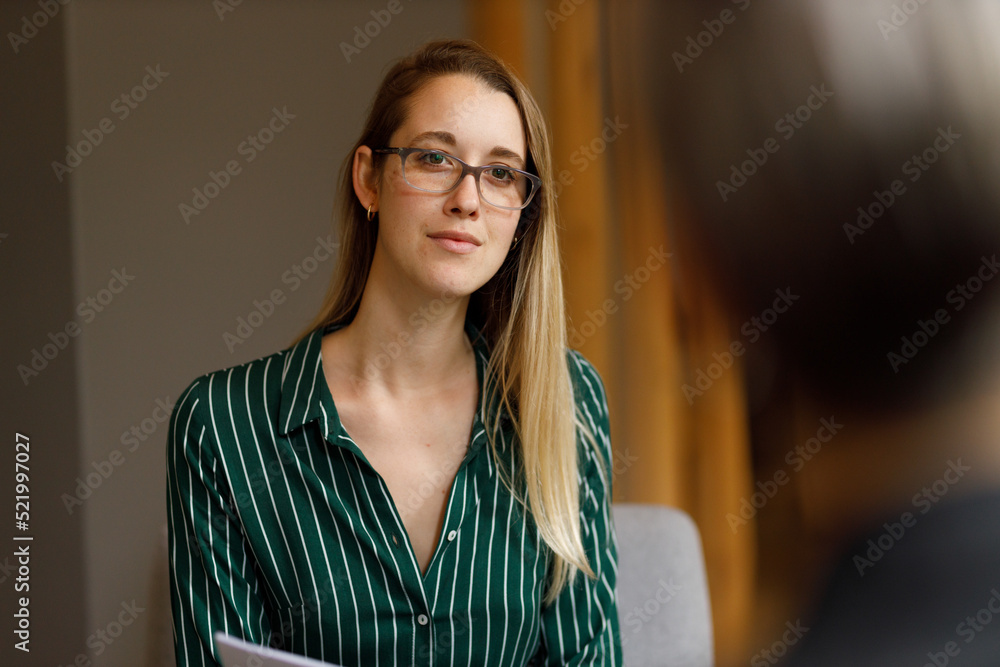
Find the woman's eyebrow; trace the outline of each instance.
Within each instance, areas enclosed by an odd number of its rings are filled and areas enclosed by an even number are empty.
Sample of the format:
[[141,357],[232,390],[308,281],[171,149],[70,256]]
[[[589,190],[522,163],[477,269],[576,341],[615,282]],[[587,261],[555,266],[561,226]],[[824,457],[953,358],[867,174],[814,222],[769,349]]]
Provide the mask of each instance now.
[[513,150],[502,146],[495,146],[490,153],[491,156],[499,158],[505,158],[516,163],[518,168],[524,169],[525,165],[524,159],[520,155],[520,154]]
[[[426,141],[437,141],[445,144],[451,147],[457,147],[457,141],[455,135],[446,131],[426,131],[417,135],[410,140],[409,145],[414,145]],[[508,159],[517,163],[518,168],[524,169],[525,162],[519,153],[509,148],[497,145],[490,152],[491,157]]]
[[452,133],[444,131],[427,131],[417,135],[409,142],[411,145],[422,141],[431,140],[436,140],[451,146],[456,146],[457,142],[455,137]]

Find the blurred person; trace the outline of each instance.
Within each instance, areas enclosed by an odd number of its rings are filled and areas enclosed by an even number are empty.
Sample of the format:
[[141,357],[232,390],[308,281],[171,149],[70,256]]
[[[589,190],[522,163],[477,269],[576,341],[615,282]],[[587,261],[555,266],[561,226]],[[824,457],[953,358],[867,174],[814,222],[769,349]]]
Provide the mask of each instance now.
[[168,494],[172,596],[177,659],[180,665],[215,664],[214,631],[339,664],[620,665],[616,588],[617,550],[610,513],[608,410],[601,378],[583,356],[567,348],[551,160],[546,124],[529,91],[501,61],[470,41],[443,41],[427,44],[392,66],[375,95],[363,133],[344,163],[341,187],[341,253],[329,294],[317,318],[289,350],[196,379],[176,403],[168,440]]
[[[812,462],[791,474],[798,493],[800,534],[786,535],[785,551],[803,551],[813,542],[829,544],[842,555],[824,593],[791,650],[756,655],[752,664],[823,665],[995,665],[1000,663],[1000,362],[998,355],[1000,275],[1000,7],[992,2],[786,2],[647,3],[641,47],[670,188],[685,234],[693,236],[739,321],[752,322],[784,292],[792,300],[746,344],[751,400],[757,409],[791,395],[804,414],[834,415],[838,430]],[[757,449],[788,449],[758,441]]]

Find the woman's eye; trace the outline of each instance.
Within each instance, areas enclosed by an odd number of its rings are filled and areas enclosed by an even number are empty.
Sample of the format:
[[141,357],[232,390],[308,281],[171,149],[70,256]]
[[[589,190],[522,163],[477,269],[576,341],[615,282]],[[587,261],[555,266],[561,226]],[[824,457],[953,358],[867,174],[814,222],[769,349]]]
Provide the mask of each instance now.
[[511,170],[500,167],[492,167],[489,171],[491,177],[499,181],[505,181],[514,180],[514,174]]
[[424,153],[423,159],[427,164],[434,165],[441,165],[446,162],[446,158],[443,154],[439,153]]

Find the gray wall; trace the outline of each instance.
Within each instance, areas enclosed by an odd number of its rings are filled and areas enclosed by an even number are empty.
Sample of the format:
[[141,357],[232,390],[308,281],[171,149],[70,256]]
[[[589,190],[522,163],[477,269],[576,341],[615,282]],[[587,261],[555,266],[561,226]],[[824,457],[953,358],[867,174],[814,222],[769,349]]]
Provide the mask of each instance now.
[[[327,259],[300,285],[282,278],[331,233],[336,180],[341,160],[357,134],[372,93],[388,63],[426,39],[467,34],[461,1],[401,1],[402,10],[348,63],[341,49],[387,2],[243,2],[220,17],[210,1],[144,3],[80,0],[67,5],[15,54],[9,42],[3,45],[3,166],[0,253],[4,323],[3,437],[10,442],[16,430],[32,437],[32,654],[12,653],[9,640],[0,644],[0,664],[70,664],[82,653],[96,665],[141,665],[160,604],[150,582],[167,576],[158,557],[165,520],[164,411],[196,375],[259,357],[287,346],[317,310],[334,264]],[[16,369],[72,320],[82,331],[26,387]],[[246,341],[230,349],[223,337],[276,289],[286,298]],[[178,208],[234,160],[240,169],[199,214],[186,221]],[[276,108],[295,116],[251,162],[239,145],[268,125]],[[66,142],[75,147],[88,135],[101,140],[60,183],[50,163],[66,161]],[[0,29],[16,32],[23,16],[40,12],[37,2],[2,4]],[[144,611],[109,644],[93,633],[100,629],[114,633],[121,610],[133,602]],[[14,601],[10,579],[1,582],[3,633],[9,638]],[[63,502],[89,474],[96,488],[70,514]],[[11,552],[13,528],[0,529],[0,563]],[[101,312],[76,305],[96,298]],[[129,108],[121,95],[146,98]],[[5,473],[2,498],[13,498]],[[1,466],[13,469],[13,453]]]

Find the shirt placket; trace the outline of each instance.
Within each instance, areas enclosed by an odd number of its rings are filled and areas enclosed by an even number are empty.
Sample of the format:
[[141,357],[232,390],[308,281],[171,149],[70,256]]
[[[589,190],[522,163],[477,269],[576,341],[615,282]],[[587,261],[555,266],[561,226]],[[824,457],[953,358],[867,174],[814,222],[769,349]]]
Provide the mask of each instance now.
[[[441,576],[457,578],[458,598],[468,597],[472,577],[457,571],[459,553],[465,553],[475,548],[477,542],[483,548],[482,535],[478,539],[466,529],[474,525],[480,511],[481,499],[495,481],[491,481],[490,466],[491,455],[484,426],[477,411],[474,421],[469,451],[456,473],[438,545],[424,580],[427,591],[437,590],[434,584]],[[431,607],[430,622],[435,626],[428,652],[430,659],[426,664],[435,664],[435,658],[439,656],[446,661],[449,647],[456,639],[452,631],[455,619],[450,617],[450,601],[455,597],[454,593],[441,600],[429,595]],[[458,622],[462,623],[465,616],[460,616]],[[464,582],[464,587],[459,585],[459,581]]]
[[[366,474],[371,474],[377,479],[380,491],[386,502],[373,501],[371,509],[375,517],[375,526],[369,526],[369,531],[376,540],[384,532],[385,536],[382,545],[389,557],[389,561],[395,561],[398,566],[400,578],[397,582],[414,614],[413,622],[416,656],[430,655],[433,659],[434,631],[433,616],[421,573],[416,558],[403,530],[401,517],[385,482],[339,423],[330,430],[336,435],[328,440],[331,444],[345,448],[353,453],[361,465],[367,468]],[[395,567],[387,567],[387,571],[394,571]]]

